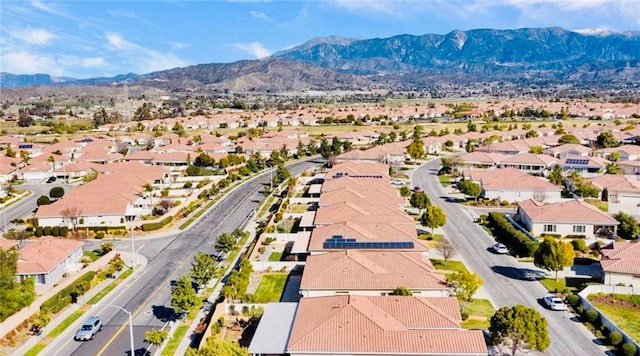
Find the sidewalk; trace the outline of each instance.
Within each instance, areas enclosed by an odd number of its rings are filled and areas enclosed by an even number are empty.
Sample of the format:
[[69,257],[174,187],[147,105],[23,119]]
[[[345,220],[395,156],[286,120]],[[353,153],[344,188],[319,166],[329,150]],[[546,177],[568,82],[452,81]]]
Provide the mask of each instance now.
[[[61,312],[57,314],[43,330],[39,336],[31,336],[27,342],[26,342],[13,352],[12,355],[23,355],[40,341],[43,340],[48,333],[60,324],[68,317],[74,313],[88,302],[88,301],[114,281],[113,279],[106,279],[91,289],[81,297],[79,297],[78,303],[72,304]],[[123,282],[134,277],[144,269],[148,262],[146,258],[140,254],[137,254],[137,267],[131,275],[126,279]],[[126,266],[131,266],[133,260],[133,256],[130,251],[118,251]],[[114,293],[125,284],[121,282],[117,287],[113,289],[110,293]],[[45,355],[46,348],[42,350],[41,354]],[[77,320],[83,320],[82,316]],[[73,327],[72,323],[69,327]]]

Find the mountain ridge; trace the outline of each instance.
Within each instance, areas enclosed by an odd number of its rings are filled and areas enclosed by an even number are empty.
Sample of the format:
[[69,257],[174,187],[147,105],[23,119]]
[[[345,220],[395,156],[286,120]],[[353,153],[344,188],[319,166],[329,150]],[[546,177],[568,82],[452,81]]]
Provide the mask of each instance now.
[[[541,84],[566,82],[581,84],[595,82],[605,85],[621,82],[640,81],[640,31],[585,34],[556,27],[507,30],[490,29],[454,30],[444,34],[429,34],[419,35],[401,34],[385,38],[356,39],[337,36],[319,37],[259,60],[243,60],[230,63],[217,63],[201,64],[144,74],[129,74],[106,78],[94,78],[79,80],[47,78],[45,74],[22,78],[23,82],[32,85],[71,85],[107,85],[124,81],[159,88],[173,92],[206,92],[219,90],[244,91],[332,90],[341,89],[384,88],[393,89],[429,86],[436,82],[457,84],[498,81]],[[6,73],[0,73],[0,87],[20,81]]]

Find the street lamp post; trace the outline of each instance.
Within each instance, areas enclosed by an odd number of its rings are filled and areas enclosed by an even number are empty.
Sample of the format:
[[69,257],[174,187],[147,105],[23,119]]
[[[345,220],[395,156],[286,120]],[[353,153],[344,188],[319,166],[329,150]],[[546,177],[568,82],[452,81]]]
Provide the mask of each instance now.
[[130,221],[129,219],[130,224],[131,236],[130,235],[131,243],[131,249],[132,257],[131,255],[132,260],[131,265],[132,270],[135,270],[137,260],[134,247],[134,230],[133,217]]
[[129,324],[130,344],[131,356],[135,356],[134,339],[133,333],[133,329],[132,312],[129,311],[119,306],[110,304],[98,304],[93,306],[96,307],[103,306],[108,307],[112,307],[120,310],[124,312],[128,315]]

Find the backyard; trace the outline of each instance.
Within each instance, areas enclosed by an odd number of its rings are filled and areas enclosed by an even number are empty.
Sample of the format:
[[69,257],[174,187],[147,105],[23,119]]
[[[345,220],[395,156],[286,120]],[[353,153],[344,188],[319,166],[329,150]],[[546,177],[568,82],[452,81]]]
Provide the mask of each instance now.
[[255,302],[260,303],[279,302],[287,280],[288,275],[283,273],[265,274],[261,276],[261,280],[255,293]]
[[589,301],[619,327],[627,333],[631,337],[636,340],[640,340],[640,295],[599,294],[588,296]]

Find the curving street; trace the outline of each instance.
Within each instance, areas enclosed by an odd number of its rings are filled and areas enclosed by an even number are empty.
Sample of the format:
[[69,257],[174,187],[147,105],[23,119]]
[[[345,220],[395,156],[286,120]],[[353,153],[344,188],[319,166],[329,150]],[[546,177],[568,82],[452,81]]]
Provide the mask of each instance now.
[[412,179],[413,186],[420,186],[429,196],[432,203],[442,207],[447,217],[447,223],[442,229],[449,240],[455,244],[458,254],[472,272],[478,273],[484,282],[484,290],[496,308],[521,304],[535,308],[548,320],[551,345],[543,354],[562,356],[603,355],[607,349],[595,344],[595,337],[579,322],[574,320],[575,316],[568,312],[546,310],[541,301],[542,297],[548,292],[535,278],[540,270],[531,270],[529,265],[522,264],[511,256],[493,254],[486,249],[496,241],[483,228],[472,221],[478,214],[474,209],[454,203],[447,199],[447,194],[440,184],[437,175],[441,160],[436,159],[426,163],[414,171]]

